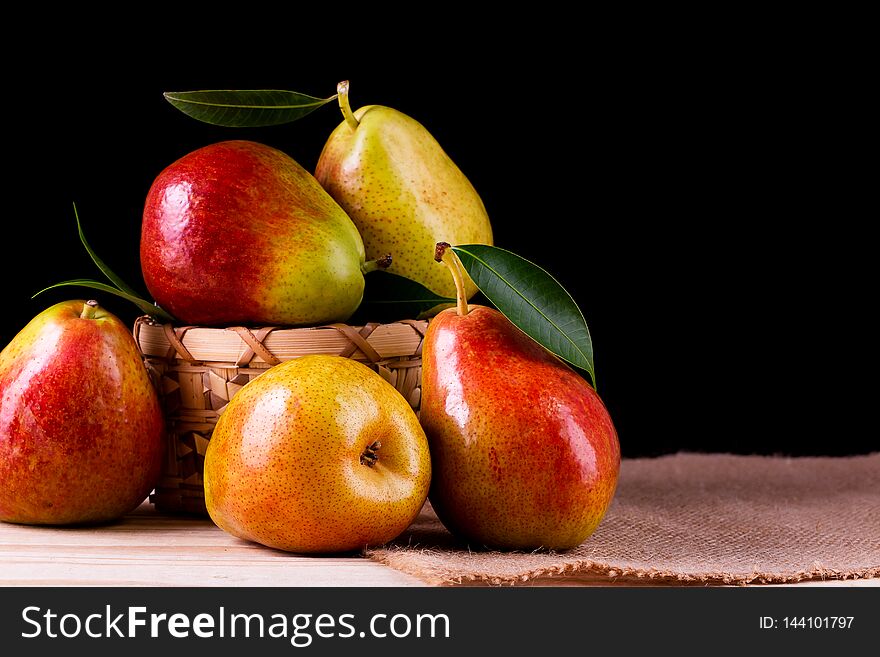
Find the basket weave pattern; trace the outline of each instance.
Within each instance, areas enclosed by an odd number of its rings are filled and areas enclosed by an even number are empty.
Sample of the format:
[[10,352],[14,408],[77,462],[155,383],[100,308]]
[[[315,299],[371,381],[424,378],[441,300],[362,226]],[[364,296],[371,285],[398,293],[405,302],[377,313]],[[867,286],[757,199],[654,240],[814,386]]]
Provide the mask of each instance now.
[[419,410],[421,394],[421,350],[426,321],[407,320],[391,324],[370,324],[360,327],[338,324],[312,328],[291,329],[271,327],[252,329],[243,327],[211,328],[158,324],[146,316],[135,321],[134,336],[162,401],[167,427],[167,450],[162,476],[150,500],[158,509],[168,512],[205,514],[203,479],[204,457],[216,422],[228,403],[243,386],[278,363],[308,354],[329,354],[352,358],[367,364],[397,389],[415,410]]

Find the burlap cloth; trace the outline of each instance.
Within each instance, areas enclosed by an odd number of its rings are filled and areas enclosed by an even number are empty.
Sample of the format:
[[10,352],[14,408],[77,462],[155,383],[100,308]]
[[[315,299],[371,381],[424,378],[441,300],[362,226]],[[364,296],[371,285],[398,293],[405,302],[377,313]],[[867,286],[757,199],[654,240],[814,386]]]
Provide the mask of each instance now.
[[392,545],[367,551],[369,557],[432,584],[515,584],[537,579],[552,584],[548,576],[568,575],[593,576],[606,581],[673,583],[779,583],[811,579],[880,577],[880,453],[853,457],[774,457],[680,454],[651,459],[623,460],[616,498],[597,531],[580,546],[567,552],[506,553],[470,550],[447,532],[427,505],[415,523]]

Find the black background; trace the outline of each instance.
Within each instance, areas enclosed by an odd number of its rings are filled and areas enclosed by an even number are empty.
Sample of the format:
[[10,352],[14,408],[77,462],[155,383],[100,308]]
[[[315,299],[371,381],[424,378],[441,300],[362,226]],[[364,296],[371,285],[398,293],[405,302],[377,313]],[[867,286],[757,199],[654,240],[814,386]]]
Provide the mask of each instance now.
[[[247,46],[223,31],[197,35],[192,25],[168,25],[163,33],[31,42],[31,51],[17,53],[6,79],[7,133],[3,275],[5,301],[0,319],[0,341],[4,344],[40,310],[52,303],[93,293],[71,289],[50,292],[31,302],[31,293],[61,279],[100,276],[77,241],[71,203],[75,201],[91,244],[122,277],[143,290],[138,261],[140,214],[147,189],[162,168],[197,147],[228,138],[254,139],[282,149],[312,171],[324,141],[341,118],[334,103],[291,125],[251,130],[215,128],[189,119],[163,101],[162,91],[219,88],[285,88],[321,96],[333,94],[337,81],[350,78],[352,105],[389,104],[422,122],[476,186],[493,221],[496,243],[542,265],[559,279],[581,306],[593,336],[599,391],[612,413],[626,457],[682,450],[800,454],[846,454],[877,450],[876,433],[864,424],[876,389],[856,377],[871,371],[877,348],[868,339],[868,243],[851,200],[867,182],[842,151],[858,133],[859,87],[824,59],[820,43],[812,54],[767,46],[754,38],[658,34],[617,24],[543,34],[543,46],[515,31],[501,46],[456,28],[431,38],[418,33],[348,42],[328,26],[312,46],[292,37]],[[125,303],[101,294],[100,301],[129,322],[138,313]],[[322,32],[300,23],[296,33]]]

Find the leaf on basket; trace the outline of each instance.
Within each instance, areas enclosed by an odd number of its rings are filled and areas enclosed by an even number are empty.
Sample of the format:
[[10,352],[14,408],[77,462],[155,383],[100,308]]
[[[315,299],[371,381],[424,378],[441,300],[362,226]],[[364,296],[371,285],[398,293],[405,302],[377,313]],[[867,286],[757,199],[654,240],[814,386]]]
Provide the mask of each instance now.
[[487,298],[515,325],[547,349],[569,363],[588,372],[595,388],[595,374],[591,336],[582,313],[568,292],[547,272],[537,265],[509,251],[493,246],[475,244],[452,247],[471,278]]
[[410,318],[421,318],[426,313],[439,306],[455,303],[455,300],[437,294],[411,279],[384,271],[375,271],[365,277],[365,291],[359,314],[363,314],[370,321],[393,321]]
[[173,106],[190,117],[206,123],[228,127],[258,127],[276,125],[292,122],[305,116],[337,97],[320,98],[292,91],[280,90],[204,90],[200,91],[165,92],[164,97]]

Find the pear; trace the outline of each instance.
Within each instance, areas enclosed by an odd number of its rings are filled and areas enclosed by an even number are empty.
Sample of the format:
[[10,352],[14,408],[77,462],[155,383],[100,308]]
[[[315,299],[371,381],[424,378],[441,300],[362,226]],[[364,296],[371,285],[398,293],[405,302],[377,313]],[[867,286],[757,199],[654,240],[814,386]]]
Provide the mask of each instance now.
[[116,317],[91,301],[76,300],[59,303],[38,314],[0,353],[0,520],[28,524],[78,524],[110,521],[139,506],[159,478],[164,451],[165,427],[161,406],[129,329]]
[[365,273],[386,262],[365,262],[363,241],[349,217],[305,169],[283,152],[256,142],[237,140],[208,145],[186,155],[161,172],[150,188],[144,207],[140,254],[144,281],[157,303],[185,323],[199,325],[248,324],[253,325],[305,325],[347,320],[362,301]]
[[[597,527],[612,500],[617,483],[620,460],[618,437],[608,411],[594,389],[578,374],[513,325],[502,313],[486,306],[468,305],[460,293],[457,307],[440,312],[429,325],[423,342],[421,420],[430,444],[433,476],[429,498],[440,520],[453,533],[478,546],[506,549],[568,549],[582,543]],[[449,264],[460,291],[464,288],[457,258],[450,249],[442,258]]]
[[426,500],[430,478],[430,459],[427,442],[414,411],[394,387],[362,363],[338,356],[308,355],[282,363],[245,385],[231,400],[216,425],[205,457],[204,480],[206,507],[217,526],[238,537],[278,549],[307,553],[338,552],[379,545],[396,537],[413,521]]
[[[348,82],[341,82],[338,88],[340,106],[345,119],[330,135],[319,158],[314,177],[346,211],[361,232],[368,260],[390,252],[394,260],[390,272],[415,280],[439,295],[451,298],[455,296],[455,288],[444,268],[436,263],[431,256],[435,243],[443,241],[455,244],[492,244],[492,228],[482,201],[470,182],[426,129],[414,119],[392,108],[375,105],[365,106],[352,113],[348,99]],[[467,278],[466,287],[468,299],[476,292],[476,286]]]

